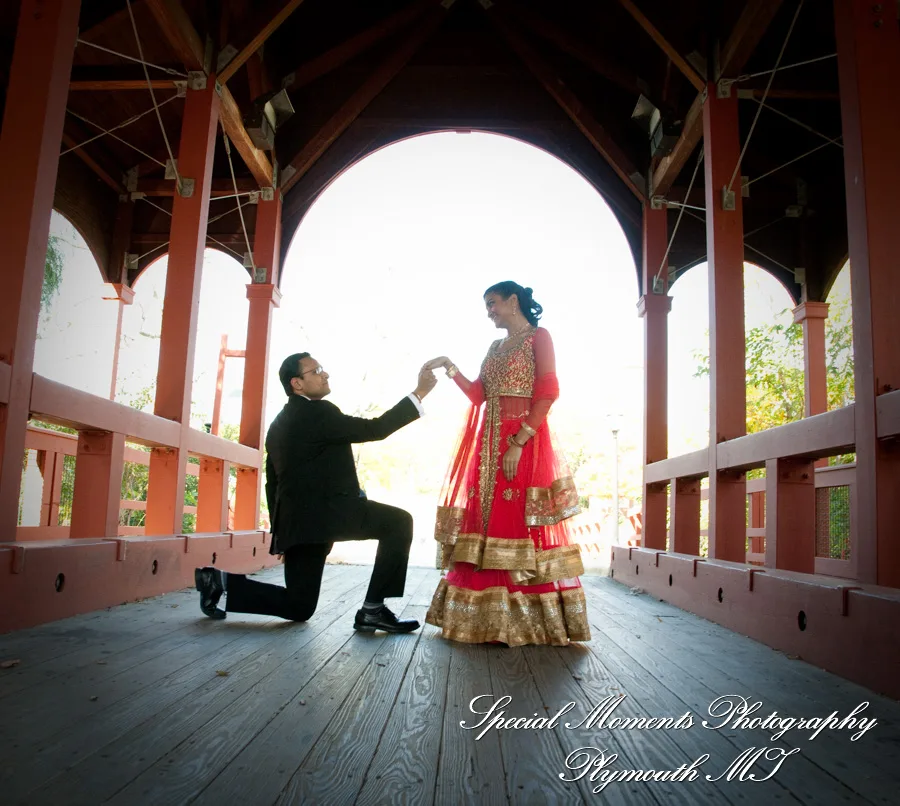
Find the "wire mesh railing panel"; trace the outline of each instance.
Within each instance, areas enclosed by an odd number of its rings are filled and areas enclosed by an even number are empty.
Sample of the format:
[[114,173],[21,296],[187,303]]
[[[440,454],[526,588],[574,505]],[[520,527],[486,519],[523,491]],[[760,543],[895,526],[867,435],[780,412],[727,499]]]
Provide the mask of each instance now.
[[831,559],[849,560],[851,548],[850,533],[850,485],[842,485],[816,489],[816,556]]

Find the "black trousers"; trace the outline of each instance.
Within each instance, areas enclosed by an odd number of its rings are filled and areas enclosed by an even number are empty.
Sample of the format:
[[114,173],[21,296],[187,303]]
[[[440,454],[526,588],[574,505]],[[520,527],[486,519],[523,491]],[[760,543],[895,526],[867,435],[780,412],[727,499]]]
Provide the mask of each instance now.
[[[299,544],[287,549],[284,555],[285,587],[259,582],[240,574],[227,574],[226,611],[270,615],[294,621],[305,621],[313,615],[317,606],[326,557],[333,547],[333,543]],[[365,515],[359,529],[337,539],[342,540],[378,539],[378,548],[366,597],[366,601],[381,601],[385,598],[403,596],[410,548],[413,535],[413,519],[405,510],[367,500]]]

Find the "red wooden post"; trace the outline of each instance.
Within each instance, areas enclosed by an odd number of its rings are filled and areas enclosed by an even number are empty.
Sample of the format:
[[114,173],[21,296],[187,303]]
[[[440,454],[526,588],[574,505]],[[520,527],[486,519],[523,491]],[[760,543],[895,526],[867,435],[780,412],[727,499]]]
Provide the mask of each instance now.
[[227,334],[222,334],[221,339],[217,371],[216,387],[210,432],[214,435],[219,435],[220,428],[221,406],[226,360],[228,349],[228,338]]
[[765,567],[815,574],[816,533],[815,522],[815,473],[813,461],[800,459],[771,459],[766,462],[766,522]]
[[[765,492],[754,492],[749,494],[750,518],[749,526],[753,529],[760,529],[765,528],[765,516],[766,496]],[[755,536],[750,538],[750,551],[753,553],[763,553],[765,549],[765,538]]]
[[699,479],[672,479],[670,483],[670,521],[671,551],[684,554],[699,555],[700,545],[701,484]]
[[[255,282],[247,286],[249,309],[240,431],[240,443],[255,448],[261,448],[264,440],[264,421],[272,314],[279,303],[281,295],[277,287],[279,268],[281,233],[281,195],[276,189],[270,199],[261,199],[258,205],[256,231],[254,242],[254,259],[263,282]],[[261,484],[261,468],[238,468],[234,521],[237,530],[256,529],[259,519]]]
[[116,301],[117,305],[117,319],[111,376],[111,382],[109,400],[115,400],[118,372],[118,366],[121,338],[124,307],[133,303],[135,292],[131,287],[121,283],[111,283],[106,286],[109,290],[108,295],[103,297],[104,300]]
[[113,537],[117,536],[124,464],[125,436],[120,434],[103,431],[79,431],[70,534],[70,538]]
[[827,412],[827,386],[825,336],[825,320],[828,315],[828,303],[808,301],[802,303],[793,310],[794,323],[802,324],[804,340],[804,376],[805,380],[804,409],[805,417]]
[[900,277],[897,270],[897,189],[900,185],[900,152],[896,143],[900,126],[900,41],[895,4],[852,0],[834,0],[843,139],[852,291],[855,381],[856,479],[857,508],[855,552],[859,581],[900,588],[900,540],[896,540],[900,516],[900,446],[877,439],[876,399],[879,394],[900,388],[900,340],[897,336],[896,312],[900,309]]
[[[655,210],[645,203],[643,215],[643,251],[642,294],[638,304],[639,315],[644,319],[644,465],[667,458],[667,315],[671,309],[671,298],[666,295],[668,268],[664,261],[667,245],[667,213],[665,208]],[[666,550],[666,515],[667,505],[665,484],[649,484],[645,481],[643,485],[642,526],[642,547]],[[655,279],[659,284],[659,294],[654,287]]]
[[0,409],[0,542],[16,539],[19,496],[43,276],[73,54],[76,42],[80,3],[76,0],[22,0],[8,81],[0,142],[0,172],[6,188],[18,195],[16,202],[5,204],[0,219],[0,240],[3,244],[3,293],[0,297],[0,360],[11,365],[8,404]]
[[[707,239],[709,274],[710,345],[709,514],[709,557],[739,562],[745,562],[745,490],[744,473],[717,471],[717,444],[746,434],[746,415],[742,200],[740,172],[735,173],[740,151],[737,97],[716,98],[716,85],[710,83],[707,88],[708,96],[703,106]],[[730,188],[731,192],[726,200],[725,191]]]
[[230,463],[226,461],[207,458],[203,458],[200,462],[196,532],[222,532],[228,529],[228,503]]
[[145,534],[178,534],[182,529],[186,456],[184,437],[190,421],[190,403],[200,282],[205,244],[214,152],[214,142],[218,121],[219,98],[214,88],[215,76],[209,76],[206,89],[187,91],[178,158],[180,176],[195,181],[191,195],[174,195],[170,242],[156,391],[155,414],[182,424],[182,445],[174,451],[155,450],[151,453]]

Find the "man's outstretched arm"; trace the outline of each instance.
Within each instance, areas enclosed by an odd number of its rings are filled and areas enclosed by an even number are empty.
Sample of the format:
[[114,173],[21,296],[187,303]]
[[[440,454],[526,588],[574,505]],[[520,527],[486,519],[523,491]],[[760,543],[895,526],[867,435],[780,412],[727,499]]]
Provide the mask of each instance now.
[[[379,417],[369,419],[345,415],[335,406],[327,401],[320,401],[317,405],[321,406],[321,420],[317,437],[328,442],[349,443],[358,443],[382,440],[400,428],[420,417],[422,413],[421,402],[436,385],[436,379],[432,371],[422,370],[419,374],[416,389]],[[412,400],[413,396],[418,401],[418,405]]]

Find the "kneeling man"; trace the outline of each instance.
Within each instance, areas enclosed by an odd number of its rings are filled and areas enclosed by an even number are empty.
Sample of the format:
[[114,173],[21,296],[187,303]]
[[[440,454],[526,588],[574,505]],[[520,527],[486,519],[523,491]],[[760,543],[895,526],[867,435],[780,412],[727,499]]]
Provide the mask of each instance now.
[[[378,539],[378,549],[365,601],[355,617],[354,628],[360,631],[408,632],[419,628],[418,620],[400,621],[384,604],[385,598],[403,596],[413,526],[412,515],[401,509],[368,500],[361,494],[351,444],[382,440],[422,415],[421,401],[436,385],[435,375],[426,369],[420,372],[416,389],[380,417],[368,419],[345,415],[325,398],[330,392],[328,372],[306,352],[286,357],[278,373],[289,400],[267,431],[266,491],[272,527],[271,553],[284,555],[285,587],[255,581],[242,574],[225,573],[211,566],[194,571],[203,613],[214,619],[225,619],[226,611],[271,615],[300,622],[309,619],[316,609],[325,562],[335,540]],[[217,607],[222,594],[227,591],[225,611]]]

